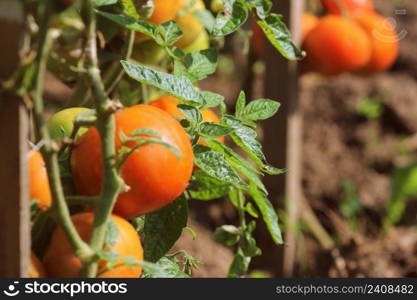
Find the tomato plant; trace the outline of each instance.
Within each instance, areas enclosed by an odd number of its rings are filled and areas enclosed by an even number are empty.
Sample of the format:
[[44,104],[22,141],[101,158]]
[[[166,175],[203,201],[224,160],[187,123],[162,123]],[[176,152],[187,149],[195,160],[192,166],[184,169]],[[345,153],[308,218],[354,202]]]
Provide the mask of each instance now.
[[[279,110],[279,103],[269,99],[248,100],[244,92],[239,92],[232,115],[223,95],[198,88],[199,81],[215,73],[218,65],[221,40],[239,30],[251,16],[258,26],[258,34],[263,34],[279,54],[290,60],[300,59],[305,55],[294,43],[280,15],[271,12],[272,1],[233,0],[215,1],[213,11],[207,10],[207,4],[202,1],[151,0],[147,1],[119,0],[94,0],[64,1],[65,5],[46,0],[28,4],[27,16],[38,30],[27,33],[31,49],[27,59],[34,63],[23,65],[15,77],[14,90],[32,102],[34,136],[32,142],[38,150],[32,173],[43,175],[32,178],[42,179],[41,185],[31,181],[31,189],[43,192],[30,197],[43,201],[45,193],[49,195],[43,205],[46,211],[38,211],[33,220],[34,242],[35,253],[45,265],[46,276],[69,277],[189,277],[197,261],[183,252],[184,260],[181,264],[169,251],[187,226],[189,201],[227,199],[238,212],[238,223],[221,225],[213,235],[217,242],[235,249],[235,257],[229,269],[229,277],[240,277],[247,273],[251,259],[261,253],[252,234],[259,220],[264,222],[275,245],[283,244],[277,213],[268,198],[268,193],[261,179],[264,174],[278,175],[285,171],[268,164],[257,136],[257,122],[272,117]],[[46,124],[43,93],[47,69],[74,89],[65,109],[57,113]],[[53,228],[52,237],[41,228]]]

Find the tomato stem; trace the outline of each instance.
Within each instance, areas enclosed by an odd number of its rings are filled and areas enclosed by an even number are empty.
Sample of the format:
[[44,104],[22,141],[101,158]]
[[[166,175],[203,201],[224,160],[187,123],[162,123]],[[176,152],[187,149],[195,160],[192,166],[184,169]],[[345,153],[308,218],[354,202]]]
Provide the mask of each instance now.
[[[96,17],[92,0],[85,0],[83,3],[83,14],[87,28],[87,35],[85,63],[97,113],[97,128],[100,134],[101,140],[101,148],[103,155],[103,166],[104,172],[102,189],[99,201],[96,201],[93,228],[90,240],[90,246],[94,251],[98,251],[103,248],[108,222],[118,195],[122,191],[123,181],[117,172],[116,165],[115,132],[116,127],[114,114],[108,108],[113,106],[111,101],[107,96],[106,90],[101,78],[100,71],[98,67],[97,54],[96,29]],[[96,277],[98,268],[98,263],[95,259],[84,264],[81,275],[87,277]]]
[[43,141],[44,146],[40,150],[45,160],[45,163],[51,188],[51,192],[53,200],[51,210],[51,214],[62,228],[77,256],[82,260],[88,260],[92,256],[93,252],[89,246],[82,240],[72,222],[68,207],[66,203],[61,181],[58,158],[58,154],[54,147],[44,120],[44,106],[43,99],[44,81],[47,59],[54,40],[56,37],[56,31],[48,30],[48,27],[51,13],[50,10],[51,5],[50,0],[39,2],[39,8],[38,15],[40,24],[39,28],[37,57],[35,62],[36,68],[33,80],[34,84],[33,97],[34,100],[33,107],[35,130],[36,138]]

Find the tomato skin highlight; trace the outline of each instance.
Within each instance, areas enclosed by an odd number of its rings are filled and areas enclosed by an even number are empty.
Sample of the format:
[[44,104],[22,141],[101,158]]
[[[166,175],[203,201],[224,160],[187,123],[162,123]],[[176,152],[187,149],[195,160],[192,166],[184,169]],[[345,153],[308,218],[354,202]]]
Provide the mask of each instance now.
[[[170,203],[183,193],[187,186],[191,176],[193,165],[193,155],[192,146],[187,134],[179,122],[170,115],[162,110],[152,106],[142,104],[123,109],[115,114],[116,122],[116,150],[118,151],[122,145],[119,135],[120,131],[129,136],[137,129],[145,128],[157,132],[161,140],[175,147],[182,157],[177,157],[174,152],[159,144],[149,144],[142,146],[129,156],[121,169],[121,176],[129,189],[119,195],[114,209],[115,213],[125,218],[130,218],[155,211]],[[95,127],[88,130],[77,142],[71,154],[71,162],[74,180],[77,192],[83,195],[96,196],[100,194],[103,177],[102,157],[99,134]]]
[[50,207],[52,203],[52,197],[49,183],[48,174],[45,166],[45,162],[42,155],[39,151],[30,150],[28,154],[28,171],[30,195],[30,199],[38,200],[38,204],[40,209],[46,209]]
[[329,15],[319,20],[318,24],[314,27],[306,37],[303,44],[303,48],[307,53],[306,59],[302,61],[302,69],[310,71],[315,71],[325,75],[337,75],[345,72],[356,71],[368,64],[371,58],[371,45],[367,33],[356,23],[352,20],[333,15]]
[[[75,256],[63,230],[59,226],[53,233],[51,241],[45,254],[44,263],[49,276],[60,278],[71,278],[78,277],[82,266],[81,261]],[[124,219],[116,215],[112,215],[111,218],[118,232],[118,236],[115,242],[111,247],[107,247],[106,250],[116,252],[120,255],[120,259],[115,264],[121,263],[124,257],[133,257],[138,261],[143,261],[143,249],[138,234],[131,224]],[[98,278],[139,278],[142,272],[142,268],[138,266],[131,268],[125,265],[122,265],[106,271],[106,261],[99,261]],[[84,212],[72,216],[72,220],[78,232],[83,240],[88,242],[92,231],[94,219],[94,214],[90,212]]]

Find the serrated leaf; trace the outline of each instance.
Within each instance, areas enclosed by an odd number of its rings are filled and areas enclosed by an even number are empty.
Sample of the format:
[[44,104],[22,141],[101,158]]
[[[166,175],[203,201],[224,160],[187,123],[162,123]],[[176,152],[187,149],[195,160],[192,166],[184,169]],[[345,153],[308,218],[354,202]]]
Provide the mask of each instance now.
[[200,124],[199,132],[202,136],[214,138],[228,135],[234,131],[234,129],[228,126],[211,122],[204,122]]
[[264,120],[269,118],[276,114],[281,104],[277,102],[272,100],[266,99],[259,99],[249,103],[244,110],[243,115],[244,118],[254,121],[260,120]]
[[237,118],[240,118],[243,114],[246,104],[246,96],[244,92],[245,91],[241,91],[238,98],[236,102],[235,110],[235,114]]
[[282,16],[277,14],[270,14],[264,19],[257,21],[257,24],[261,27],[270,43],[287,59],[292,60],[300,59],[304,57],[305,53],[296,46],[292,40],[291,35],[288,29],[282,19]]
[[145,225],[144,229],[145,233],[144,246],[145,261],[156,262],[168,252],[181,235],[183,228],[187,226],[188,209],[188,205],[184,196],[182,195],[173,202],[165,207],[155,212],[145,216]]
[[164,256],[160,258],[156,264],[145,263],[144,267],[144,271],[143,278],[189,278],[190,276],[182,271],[181,269],[175,261],[175,259]]
[[177,106],[179,107],[178,108],[182,114],[186,117],[187,120],[197,123],[199,123],[201,122],[203,118],[201,112],[195,107],[187,105],[181,104]]
[[134,0],[120,0],[121,5],[122,4],[124,12],[128,15],[136,19],[139,19],[140,17],[136,9],[136,7],[133,1]]
[[98,14],[124,27],[135,31],[140,32],[148,36],[155,38],[157,38],[158,31],[158,27],[152,23],[141,20],[138,20],[132,17],[119,15],[114,14],[96,10],[97,14]]
[[94,0],[94,5],[95,7],[106,6],[111,5],[117,3],[118,0]]
[[204,50],[192,52],[185,55],[184,59],[184,63],[181,75],[187,76],[192,82],[195,82],[203,79],[212,74],[216,71],[217,67],[218,59],[218,48],[210,48]]
[[213,151],[209,148],[201,145],[197,145],[194,147],[195,163],[196,165],[211,176],[221,181],[226,182],[237,185],[241,185],[243,184],[238,176],[230,165],[226,160],[223,154]]
[[162,37],[164,42],[161,46],[169,46],[173,44],[182,37],[183,33],[181,29],[178,24],[174,21],[169,21],[164,23],[159,26],[159,31]]
[[234,245],[239,242],[241,233],[239,229],[236,226],[232,225],[223,225],[223,226],[216,228],[216,229],[213,236],[214,240],[218,243],[225,246],[230,247]]
[[257,16],[261,19],[263,19],[270,13],[272,6],[272,1],[268,0],[249,0],[249,2],[250,6],[255,8]]
[[190,80],[185,77],[178,78],[170,74],[152,69],[148,67],[131,63],[127,61],[121,61],[123,68],[130,77],[142,83],[154,86],[182,100],[187,104],[195,106],[198,105],[204,105],[204,100],[199,92],[195,88]]
[[248,18],[249,12],[248,8],[246,4],[243,0],[224,0],[224,5],[225,11],[223,14],[219,14],[216,18],[212,29],[211,30],[211,34],[214,36],[224,36],[230,34],[239,28],[243,24],[245,23]]
[[225,100],[224,96],[220,95],[219,94],[207,91],[201,91],[200,93],[204,100],[204,105],[200,106],[200,109],[210,108],[219,106],[219,105],[223,104],[224,98]]
[[212,177],[206,173],[200,170],[193,173],[193,178],[187,190],[193,199],[206,201],[209,200],[218,199],[227,195],[230,189],[230,184],[221,181],[217,179]]
[[277,244],[281,244],[283,243],[281,231],[279,227],[278,221],[278,217],[274,208],[269,200],[267,199],[265,194],[261,191],[253,184],[251,184],[248,191],[250,195],[253,199],[259,210],[274,242]]
[[239,248],[236,253],[228,272],[228,277],[233,278],[238,278],[246,274],[248,270],[251,259],[250,257],[244,255],[241,249]]

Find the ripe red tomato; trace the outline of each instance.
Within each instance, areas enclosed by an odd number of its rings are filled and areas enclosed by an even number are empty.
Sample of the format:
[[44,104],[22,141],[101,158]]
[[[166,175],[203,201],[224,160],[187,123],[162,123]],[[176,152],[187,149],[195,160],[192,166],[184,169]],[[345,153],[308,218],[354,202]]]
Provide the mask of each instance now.
[[50,188],[48,176],[44,161],[41,153],[37,151],[31,150],[28,154],[28,163],[29,179],[30,195],[30,199],[38,200],[40,202],[38,204],[41,209],[46,209],[50,207],[52,202],[52,198]]
[[[131,189],[119,195],[114,212],[123,217],[130,218],[157,210],[170,203],[183,193],[187,186],[192,172],[193,164],[193,157],[192,146],[187,134],[179,122],[167,113],[155,107],[148,105],[138,105],[123,109],[116,113],[116,149],[119,150],[122,145],[119,134],[122,132],[129,137],[137,129],[150,129],[159,134],[161,140],[173,146],[178,150],[180,157],[176,156],[174,152],[161,145],[155,144],[144,145],[131,154],[121,169],[121,175],[125,183]],[[103,177],[102,155],[100,145],[99,133],[96,128],[90,128],[77,142],[72,152],[71,161],[73,176],[78,193],[85,195],[96,196],[100,194]]]
[[[75,256],[64,232],[59,226],[53,233],[51,241],[45,254],[44,263],[49,276],[56,277],[78,277],[82,266],[80,260]],[[138,261],[143,261],[143,251],[140,239],[137,233],[131,224],[122,218],[112,214],[111,218],[117,228],[118,235],[112,246],[104,248],[108,251],[119,253],[120,259],[116,261],[116,265],[122,263],[124,257],[133,257]],[[141,274],[142,268],[138,266],[130,268],[126,265],[120,265],[110,270],[106,271],[107,262],[100,260],[98,273],[100,278],[138,278]],[[89,241],[93,226],[94,216],[92,212],[84,212],[72,216],[72,220],[78,232],[83,240],[87,242]]]
[[306,70],[312,70],[327,75],[336,75],[344,72],[355,71],[365,66],[370,61],[371,55],[371,45],[367,33],[356,23],[352,20],[334,15],[329,15],[320,19],[318,23],[310,32],[306,37],[303,44],[303,48],[307,53],[307,57],[302,62],[302,67]]
[[367,33],[371,43],[371,59],[367,66],[365,66],[364,71],[368,73],[380,72],[389,68],[395,61],[399,52],[399,41],[395,27],[383,16],[376,13],[369,13],[356,16],[354,19],[362,28]]

